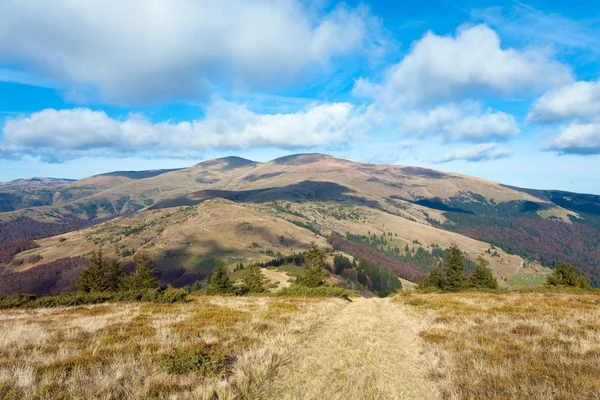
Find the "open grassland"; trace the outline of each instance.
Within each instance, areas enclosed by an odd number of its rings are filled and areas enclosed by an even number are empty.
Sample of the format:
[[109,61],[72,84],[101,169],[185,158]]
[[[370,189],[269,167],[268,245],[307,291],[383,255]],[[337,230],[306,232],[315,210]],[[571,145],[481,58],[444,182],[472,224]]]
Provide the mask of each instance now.
[[600,293],[415,294],[411,292],[394,298],[374,299],[354,298],[350,301],[335,299],[288,297],[196,297],[186,304],[124,303],[65,308],[4,311],[0,313],[0,399],[138,398],[183,399],[551,399],[599,399],[600,392]]
[[500,295],[467,293],[469,294],[420,295],[398,296],[394,300],[410,307],[426,327],[419,335],[428,343],[426,348],[430,358],[440,361],[429,370],[430,379],[436,381],[443,397],[447,399],[600,399],[600,293],[572,294],[541,293],[523,294],[504,294]]
[[4,311],[0,315],[0,399],[139,398],[211,399],[216,398],[259,398],[266,382],[271,380],[280,365],[289,361],[299,344],[313,328],[328,318],[346,302],[339,300],[284,298],[260,298],[200,297],[188,303],[164,305],[148,304],[114,304],[72,308]]

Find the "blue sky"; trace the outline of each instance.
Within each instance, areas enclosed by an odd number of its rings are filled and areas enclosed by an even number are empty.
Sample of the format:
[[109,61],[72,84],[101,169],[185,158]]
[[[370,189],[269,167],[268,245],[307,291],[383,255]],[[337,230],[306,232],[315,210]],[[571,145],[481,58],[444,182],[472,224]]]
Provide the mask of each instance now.
[[113,0],[78,2],[67,0],[19,2],[0,0],[0,181],[33,176],[79,178],[107,171],[181,167],[218,156],[235,155],[261,161],[297,152],[322,152],[358,161],[421,166],[467,174],[518,186],[600,193],[600,3],[593,1],[425,1],[417,2],[297,0],[195,0]]

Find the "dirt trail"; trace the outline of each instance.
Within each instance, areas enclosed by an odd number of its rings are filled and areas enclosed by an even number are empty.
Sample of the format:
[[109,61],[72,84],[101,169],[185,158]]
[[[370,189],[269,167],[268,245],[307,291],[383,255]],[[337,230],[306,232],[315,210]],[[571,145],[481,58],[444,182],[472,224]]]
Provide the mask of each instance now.
[[427,359],[420,353],[421,343],[418,333],[420,329],[420,322],[406,312],[402,305],[394,303],[388,299],[366,299],[360,298],[347,305],[336,315],[313,333],[303,348],[299,349],[291,363],[282,368],[266,398],[281,399],[438,399],[439,394],[431,380],[427,379],[426,374],[429,364]]

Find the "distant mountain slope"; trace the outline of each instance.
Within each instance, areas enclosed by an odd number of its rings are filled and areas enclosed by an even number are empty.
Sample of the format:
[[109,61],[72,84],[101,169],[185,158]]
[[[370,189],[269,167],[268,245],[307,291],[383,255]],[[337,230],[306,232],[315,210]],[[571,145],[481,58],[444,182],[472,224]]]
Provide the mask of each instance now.
[[[341,225],[335,218],[343,218],[349,209],[370,210],[385,216],[369,227],[379,235],[387,231],[387,220],[404,221],[397,226],[399,238],[409,226],[427,227],[408,239],[403,247],[413,241],[426,244],[423,250],[431,251],[431,245],[443,245],[429,238],[434,231],[436,238],[443,238],[447,231],[457,235],[458,241],[478,251],[491,251],[490,244],[520,257],[505,268],[494,260],[496,273],[503,279],[535,272],[525,270],[524,266],[541,262],[548,267],[560,260],[580,265],[600,286],[600,196],[517,188],[478,178],[417,167],[358,163],[322,154],[298,154],[262,163],[236,157],[228,157],[202,162],[185,169],[110,173],[42,189],[50,192],[50,203],[8,212],[0,213],[0,242],[26,237],[41,237],[83,227],[121,216],[145,217],[147,208],[159,212],[184,206],[200,207],[209,200],[224,199],[245,207],[260,207],[261,219],[271,215],[281,218],[306,231],[308,235],[322,238],[333,232],[365,235],[362,220]],[[466,237],[490,243],[474,247],[465,241]],[[395,249],[385,248],[377,251],[389,252]]]

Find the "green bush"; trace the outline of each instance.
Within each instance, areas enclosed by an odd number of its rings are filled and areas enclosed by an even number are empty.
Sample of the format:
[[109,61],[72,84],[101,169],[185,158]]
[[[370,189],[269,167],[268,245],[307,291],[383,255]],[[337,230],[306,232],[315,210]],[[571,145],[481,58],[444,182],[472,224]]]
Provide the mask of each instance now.
[[320,297],[328,297],[343,298],[349,300],[350,297],[358,297],[359,293],[357,292],[337,287],[327,286],[321,286],[313,288],[299,285],[295,285],[288,288],[284,288],[277,292],[277,296],[297,296]]
[[23,308],[46,308],[76,306],[97,304],[111,302],[127,302],[144,301],[162,304],[167,303],[184,302],[187,298],[187,290],[173,288],[169,286],[167,289],[148,289],[135,291],[117,292],[112,293],[108,292],[76,293],[62,293],[56,296],[49,296],[37,298],[35,295],[28,294],[0,297],[0,309]]
[[188,294],[187,290],[174,288],[170,285],[162,292],[162,296],[158,299],[161,301],[155,301],[161,303],[171,303],[182,302],[186,300]]
[[193,372],[202,375],[207,376],[224,375],[233,360],[233,356],[226,351],[222,346],[214,345],[199,344],[177,349],[169,354],[165,354],[161,361],[162,366],[166,373],[171,374],[184,374]]
[[35,295],[29,294],[21,294],[17,295],[9,296],[4,296],[0,297],[0,309],[18,308],[28,303],[36,298]]

